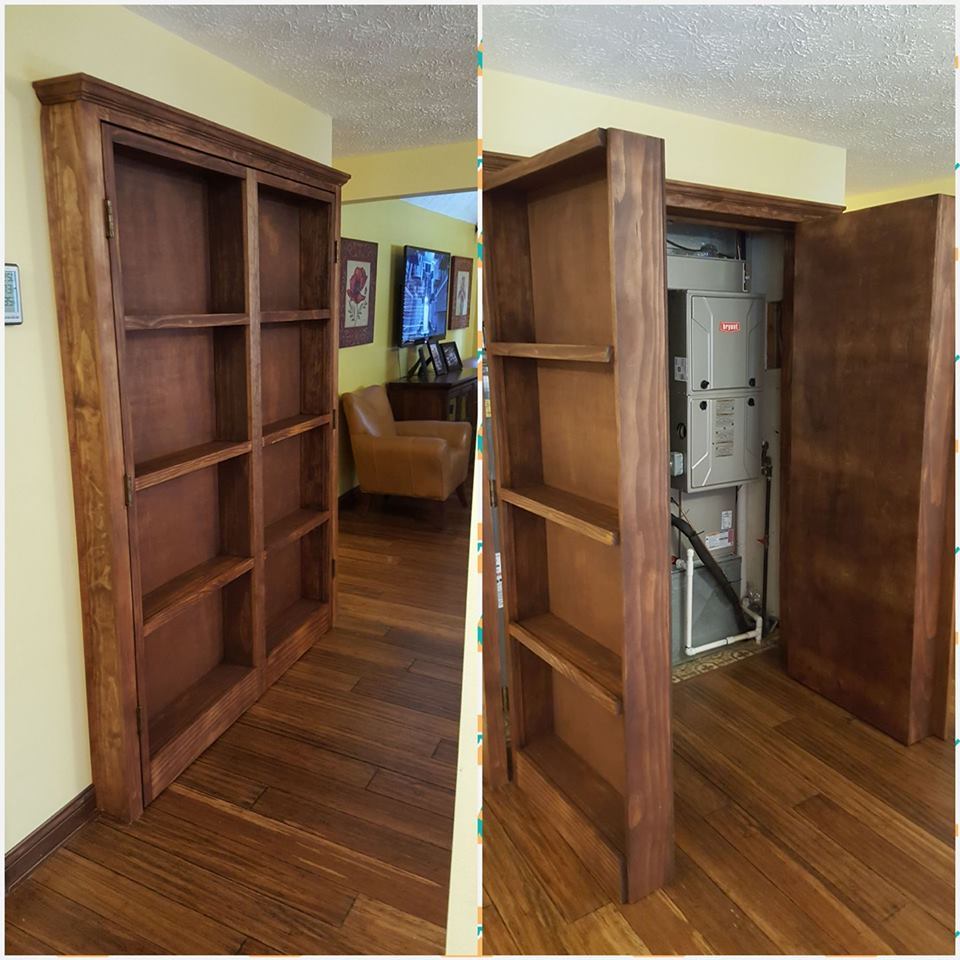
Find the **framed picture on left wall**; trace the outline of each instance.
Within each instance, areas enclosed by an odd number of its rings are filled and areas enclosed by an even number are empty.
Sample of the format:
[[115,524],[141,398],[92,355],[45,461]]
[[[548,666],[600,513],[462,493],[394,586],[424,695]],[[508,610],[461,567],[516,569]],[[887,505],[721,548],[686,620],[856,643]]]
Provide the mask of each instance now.
[[339,344],[341,348],[370,343],[374,340],[375,301],[378,243],[345,238],[341,239],[341,254]]

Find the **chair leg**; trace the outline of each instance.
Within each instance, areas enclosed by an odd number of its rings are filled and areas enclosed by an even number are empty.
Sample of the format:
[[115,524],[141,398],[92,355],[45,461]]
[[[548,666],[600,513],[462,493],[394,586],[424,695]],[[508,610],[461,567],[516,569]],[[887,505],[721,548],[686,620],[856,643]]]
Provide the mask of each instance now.
[[370,494],[361,490],[359,493],[358,506],[358,515],[364,517],[368,515],[370,509],[372,496]]
[[441,531],[445,531],[447,526],[447,514],[446,501],[438,501],[439,509],[439,521],[438,526]]
[[460,503],[463,507],[467,507],[468,503],[466,489],[466,480],[455,489]]

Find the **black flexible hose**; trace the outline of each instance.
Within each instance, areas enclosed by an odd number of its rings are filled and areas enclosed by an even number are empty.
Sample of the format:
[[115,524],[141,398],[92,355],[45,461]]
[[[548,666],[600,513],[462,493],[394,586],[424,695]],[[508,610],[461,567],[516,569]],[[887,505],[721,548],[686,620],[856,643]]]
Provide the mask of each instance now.
[[740,632],[747,632],[754,629],[755,625],[747,616],[741,605],[740,598],[721,568],[692,526],[686,520],[681,517],[671,514],[671,522],[688,540],[699,558],[733,609],[739,628]]

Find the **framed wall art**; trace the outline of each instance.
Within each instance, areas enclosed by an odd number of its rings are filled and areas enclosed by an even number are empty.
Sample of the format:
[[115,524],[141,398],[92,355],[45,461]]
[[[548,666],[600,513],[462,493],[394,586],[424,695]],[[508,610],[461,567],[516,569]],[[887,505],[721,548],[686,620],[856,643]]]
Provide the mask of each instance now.
[[450,290],[449,329],[463,329],[469,327],[473,262],[472,258],[453,256],[452,261]]
[[375,301],[378,247],[377,243],[345,238],[341,238],[340,311],[340,335],[339,344],[341,348],[372,343],[374,338]]

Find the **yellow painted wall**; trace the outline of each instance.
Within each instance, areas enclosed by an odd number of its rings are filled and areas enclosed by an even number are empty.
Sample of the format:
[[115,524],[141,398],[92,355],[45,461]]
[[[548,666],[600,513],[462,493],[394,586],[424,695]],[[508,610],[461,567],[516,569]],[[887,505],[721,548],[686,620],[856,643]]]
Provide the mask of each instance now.
[[661,137],[666,141],[666,171],[668,178],[829,203],[843,203],[846,149],[768,132],[492,70],[485,68],[483,79],[483,145],[485,150],[530,155],[597,127],[614,127]]
[[851,211],[933,194],[955,195],[955,177],[951,175],[945,177],[905,184],[877,191],[852,194],[848,195],[845,202],[848,211]]
[[6,7],[6,105],[5,258],[20,264],[25,324],[5,329],[6,557],[5,812],[6,850],[14,845],[91,783],[86,715],[78,576],[70,468],[39,136],[39,104],[30,86],[32,80],[84,71],[326,163],[331,161],[332,119],[119,6],[11,6]]
[[384,153],[338,156],[334,158],[334,166],[351,173],[351,179],[346,185],[342,195],[345,202],[376,199],[387,199],[428,194],[450,192],[477,188],[476,139],[467,141]]
[[[472,224],[426,210],[399,199],[343,204],[341,216],[341,236],[379,243],[373,343],[340,349],[339,354],[339,393],[343,393],[373,384],[386,382],[406,373],[416,359],[415,348],[395,348],[396,273],[404,244],[429,247],[476,260],[476,232]],[[454,339],[464,360],[475,356],[477,337],[477,286],[475,269],[471,297],[471,321],[468,328],[449,332],[447,339]],[[340,430],[340,493],[357,485],[347,429]]]

